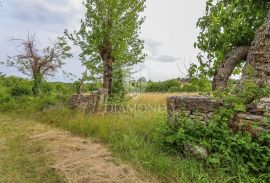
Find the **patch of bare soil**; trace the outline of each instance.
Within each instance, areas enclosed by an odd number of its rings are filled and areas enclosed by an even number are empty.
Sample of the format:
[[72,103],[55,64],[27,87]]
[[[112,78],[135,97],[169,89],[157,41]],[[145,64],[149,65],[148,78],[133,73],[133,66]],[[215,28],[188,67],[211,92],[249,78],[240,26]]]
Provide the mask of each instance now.
[[70,183],[110,183],[114,182],[121,183],[129,183],[134,182],[138,183],[142,182],[146,182],[143,177],[139,177],[138,173],[134,170],[128,166],[123,164],[118,160],[111,157],[110,153],[104,145],[95,142],[89,139],[86,139],[74,136],[71,133],[44,125],[40,124],[35,124],[30,131],[31,131],[29,135],[30,143],[40,143],[45,144],[46,153],[53,161],[52,167],[66,178],[66,181]]

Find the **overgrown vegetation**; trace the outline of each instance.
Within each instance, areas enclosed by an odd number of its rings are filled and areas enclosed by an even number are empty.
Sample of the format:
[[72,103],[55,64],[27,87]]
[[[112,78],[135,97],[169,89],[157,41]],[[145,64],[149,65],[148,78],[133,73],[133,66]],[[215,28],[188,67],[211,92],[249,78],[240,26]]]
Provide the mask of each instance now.
[[[235,108],[229,109],[224,109],[218,113],[206,128],[197,121],[192,121],[189,119],[182,119],[179,124],[181,124],[179,130],[171,129],[167,124],[167,116],[165,108],[161,108],[158,112],[154,111],[143,112],[139,111],[134,111],[126,113],[86,115],[69,110],[66,105],[66,94],[74,92],[72,84],[46,83],[47,87],[53,89],[50,91],[46,90],[46,96],[35,97],[26,95],[21,95],[14,97],[10,97],[6,102],[1,104],[1,111],[18,116],[22,115],[27,118],[34,118],[39,121],[71,131],[75,134],[97,138],[109,145],[115,156],[131,163],[140,170],[153,173],[165,182],[237,182],[260,181],[267,180],[268,164],[268,147],[266,142],[269,140],[268,134],[264,135],[259,139],[255,140],[248,134],[232,133],[227,126],[227,123],[234,111],[238,111],[244,108],[236,98],[227,100],[235,102]],[[207,160],[197,160],[187,156],[181,150],[182,145],[186,143],[190,143],[202,145],[210,149],[211,155]],[[147,96],[131,100],[130,105],[146,104],[154,106],[159,105],[165,105],[165,95],[160,95],[147,94]],[[16,80],[31,88],[31,81],[16,79],[18,78],[7,78],[1,80],[2,85],[1,90],[8,95]],[[251,87],[250,92],[258,89]],[[6,98],[1,94],[1,100]]]
[[[201,77],[213,77],[218,68],[222,63],[226,56],[228,54],[233,50],[239,47],[244,46],[250,46],[254,38],[256,30],[264,23],[266,15],[270,8],[270,4],[268,0],[228,0],[218,0],[216,3],[212,0],[207,0],[206,7],[206,15],[200,18],[196,25],[201,29],[201,31],[195,44],[196,47],[206,54],[206,57],[202,56],[205,54],[199,54],[198,57],[199,64],[198,65],[198,70],[202,73]],[[237,74],[241,73],[240,66],[239,68],[234,70],[234,73]]]
[[[132,164],[140,170],[155,175],[163,182],[270,182],[270,135],[268,130],[261,130],[259,134],[250,133],[249,129],[256,128],[256,125],[248,126],[246,130],[230,129],[229,124],[239,112],[246,112],[247,105],[266,97],[270,97],[269,80],[269,39],[270,11],[268,18],[266,14],[270,7],[270,3],[265,0],[239,0],[235,1],[219,0],[215,3],[211,0],[206,1],[206,15],[199,19],[197,24],[201,31],[195,44],[206,56],[198,55],[199,65],[193,64],[189,67],[188,80],[173,79],[161,82],[148,82],[143,78],[127,84],[132,86],[125,90],[125,73],[133,65],[144,61],[146,55],[143,52],[144,45],[139,34],[144,19],[141,15],[145,8],[145,0],[106,0],[102,1],[94,0],[87,0],[83,3],[87,11],[79,31],[72,34],[65,32],[66,36],[82,49],[80,57],[82,62],[87,69],[81,80],[74,83],[52,83],[43,81],[46,76],[54,76],[56,70],[64,64],[63,60],[71,56],[65,38],[62,38],[51,46],[43,50],[44,56],[40,56],[35,48],[35,41],[34,36],[22,41],[26,54],[12,57],[8,65],[17,67],[19,71],[30,76],[32,80],[26,80],[21,78],[0,76],[0,112],[37,119],[42,122],[69,130],[75,134],[91,137],[96,137],[109,145],[115,155]],[[203,124],[199,119],[193,119],[183,116],[178,119],[177,125],[171,126],[167,119],[165,107],[165,98],[168,94],[151,94],[150,92],[162,93],[175,92],[199,92],[214,97],[223,102],[223,106],[216,110],[212,118]],[[102,89],[106,89],[102,97],[109,102],[109,107],[124,103],[135,109],[126,111],[119,110],[115,113],[108,113],[101,111],[95,114],[86,114],[68,109],[67,102],[71,95]],[[37,162],[25,158],[32,153],[24,150],[23,143],[16,134],[14,138],[9,138],[10,147],[8,153],[17,156],[13,144],[19,143],[21,155],[17,161],[28,165],[25,171],[30,177],[30,181],[35,180],[32,174],[28,169],[32,164],[39,164],[44,161],[38,158]],[[206,157],[197,159],[187,153],[186,146],[193,147],[203,147],[208,153]],[[240,74],[244,76],[242,80],[236,82],[229,79],[232,74]],[[143,96],[135,96],[133,92],[144,92],[149,92]],[[57,176],[48,170],[52,177],[53,181],[57,180]],[[146,106],[150,106],[149,110],[145,110]],[[139,105],[144,109],[135,108]],[[12,161],[9,156],[6,161]],[[8,175],[12,173],[1,171]],[[211,90],[211,83],[213,78],[213,85]],[[269,118],[266,123],[270,125]],[[243,61],[248,61],[245,66]],[[14,171],[19,171],[16,166]],[[9,180],[5,176],[4,181]]]
[[[212,167],[224,168],[227,173],[231,174],[231,181],[236,182],[269,182],[270,178],[270,171],[269,167],[270,163],[270,138],[269,131],[262,131],[258,136],[254,136],[249,129],[256,128],[256,126],[251,127],[247,126],[247,131],[234,131],[228,126],[236,113],[242,112],[246,112],[246,104],[261,99],[259,98],[270,96],[270,92],[269,88],[260,88],[253,82],[247,80],[239,93],[235,95],[221,95],[217,93],[220,100],[224,101],[224,106],[218,110],[216,112],[209,122],[205,124],[198,119],[196,120],[183,116],[179,118],[176,127],[172,126],[168,123],[164,123],[160,130],[161,135],[158,139],[165,151],[173,154],[186,153],[185,146],[197,146],[206,148],[209,154],[207,158],[201,161]],[[268,120],[269,125],[270,125],[270,121]]]
[[196,92],[200,91],[198,85],[194,85],[186,80],[176,79],[171,79],[173,80],[169,80],[161,82],[151,82],[151,81],[146,84],[145,92],[158,92],[162,93],[171,92]]

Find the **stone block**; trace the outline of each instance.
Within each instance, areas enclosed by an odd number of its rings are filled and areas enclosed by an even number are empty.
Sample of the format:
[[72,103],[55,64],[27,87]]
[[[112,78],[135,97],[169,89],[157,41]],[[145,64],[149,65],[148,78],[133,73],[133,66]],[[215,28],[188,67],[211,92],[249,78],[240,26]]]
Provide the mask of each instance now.
[[215,100],[210,97],[200,96],[172,96],[167,98],[167,108],[170,122],[174,123],[182,115],[193,118],[198,118],[202,121],[207,121],[212,115],[215,110],[219,108],[223,104],[219,101]]

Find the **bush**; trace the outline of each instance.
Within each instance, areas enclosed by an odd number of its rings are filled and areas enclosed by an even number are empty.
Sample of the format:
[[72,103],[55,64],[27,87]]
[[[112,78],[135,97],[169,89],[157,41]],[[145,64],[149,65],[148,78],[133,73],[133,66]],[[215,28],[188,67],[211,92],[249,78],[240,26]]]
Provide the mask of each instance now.
[[170,89],[175,90],[177,90],[181,88],[181,86],[179,80],[175,79],[176,80],[169,80],[161,82],[150,82],[148,83],[146,88],[146,92],[169,92]]
[[237,178],[238,174],[248,174],[251,176],[246,178],[249,183],[254,177],[259,182],[270,182],[270,136],[269,132],[261,134],[259,138],[253,138],[251,134],[239,132],[237,133],[232,132],[228,127],[228,118],[229,120],[228,111],[223,109],[223,112],[218,114],[206,125],[204,125],[197,120],[192,120],[188,118],[181,117],[179,120],[179,128],[172,128],[165,122],[160,129],[160,134],[157,138],[157,142],[160,143],[163,150],[175,155],[179,153],[183,154],[187,153],[184,150],[185,145],[198,145],[208,149],[209,155],[205,161],[206,165],[208,165],[225,169]]
[[[229,123],[233,116],[238,112],[245,112],[245,104],[269,95],[270,93],[270,88],[262,88],[257,86],[251,82],[246,82],[241,91],[232,97],[232,95],[224,96],[222,99],[226,105],[231,107],[223,108],[218,109],[212,118],[207,124],[203,124],[198,120],[188,118],[183,116],[178,119],[177,128],[171,127],[168,123],[164,123],[161,127],[157,139],[163,149],[172,154],[185,154],[184,149],[185,145],[194,145],[201,146],[207,149],[210,155],[204,160],[209,166],[222,168],[229,172],[236,180],[231,181],[236,182],[238,176],[247,180],[242,179],[243,182],[263,182],[270,182],[270,135],[269,131],[261,132],[258,137],[254,137],[251,133],[241,131],[233,132],[228,126]],[[249,177],[242,176],[243,174]]]
[[11,96],[15,97],[18,96],[28,96],[32,95],[32,91],[31,88],[27,87],[29,86],[23,85],[17,85],[19,86],[15,86],[11,88],[10,92]]

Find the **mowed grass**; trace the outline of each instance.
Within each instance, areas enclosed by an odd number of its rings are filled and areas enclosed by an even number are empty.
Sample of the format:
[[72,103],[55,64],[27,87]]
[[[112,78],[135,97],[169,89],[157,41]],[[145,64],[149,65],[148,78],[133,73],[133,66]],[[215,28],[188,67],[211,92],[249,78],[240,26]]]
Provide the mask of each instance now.
[[[178,157],[172,156],[163,151],[162,150],[155,138],[158,134],[158,129],[162,123],[167,121],[167,114],[165,109],[157,112],[149,111],[137,111],[124,113],[106,114],[97,114],[93,115],[89,114],[84,114],[73,111],[66,108],[61,108],[54,107],[36,115],[36,119],[43,122],[68,130],[78,135],[96,138],[109,146],[114,156],[121,159],[125,162],[130,164],[146,176],[149,176],[149,180],[153,177],[160,182],[178,182],[185,183],[196,182],[200,183],[207,182],[229,182],[231,179],[230,175],[226,174],[226,170],[209,168],[205,166],[202,162],[180,156]],[[146,94],[140,96],[129,101],[132,104],[156,104],[165,105],[166,97],[172,94]],[[184,94],[176,94],[180,96]]]
[[0,182],[3,183],[59,183],[64,182],[62,178],[51,168],[48,165],[48,158],[44,155],[43,151],[42,144],[30,144],[27,139],[26,135],[29,131],[28,127],[31,126],[31,122],[22,121],[18,121],[14,119],[7,118],[4,116],[0,115]]

